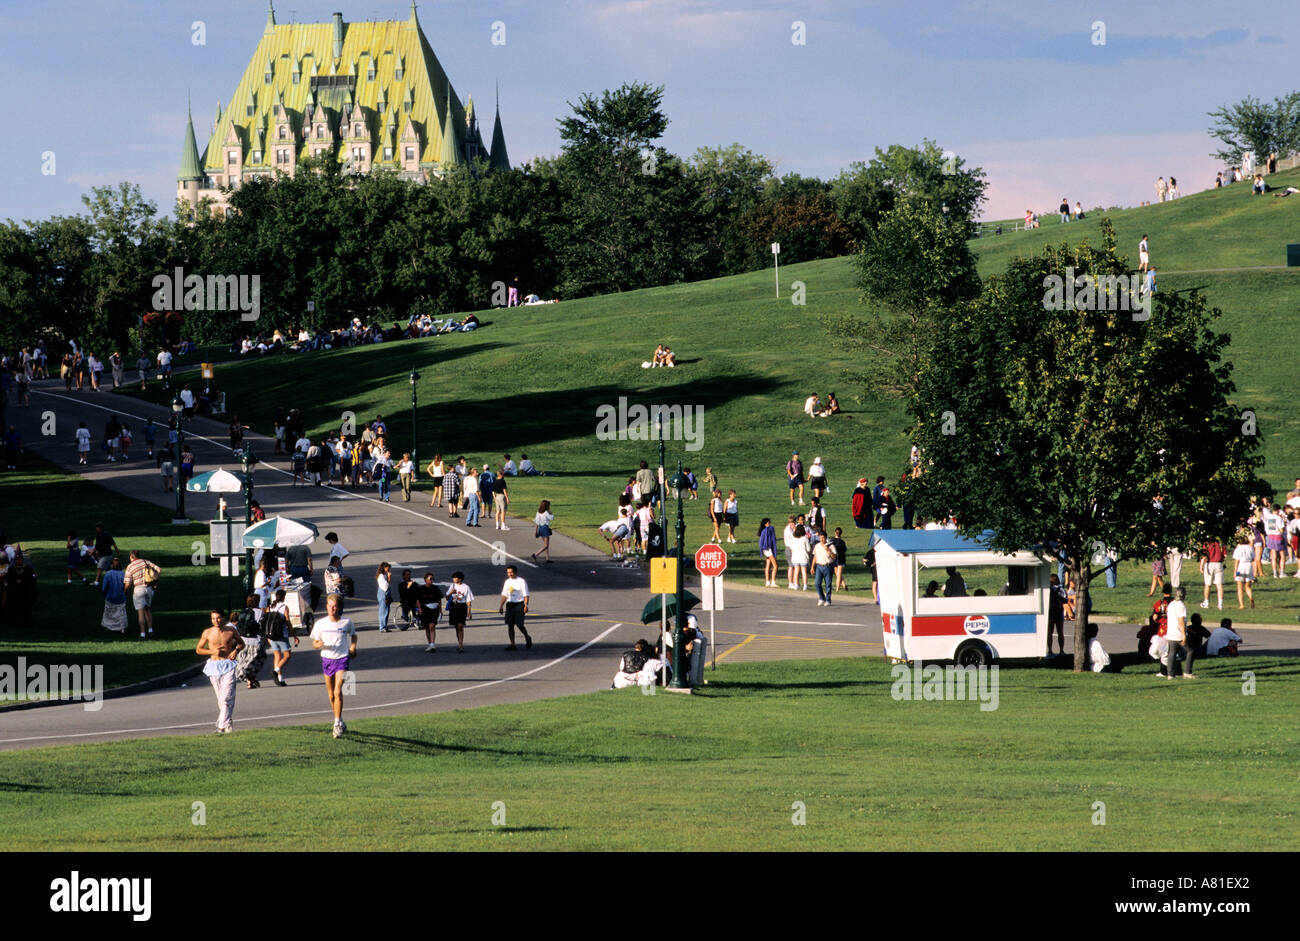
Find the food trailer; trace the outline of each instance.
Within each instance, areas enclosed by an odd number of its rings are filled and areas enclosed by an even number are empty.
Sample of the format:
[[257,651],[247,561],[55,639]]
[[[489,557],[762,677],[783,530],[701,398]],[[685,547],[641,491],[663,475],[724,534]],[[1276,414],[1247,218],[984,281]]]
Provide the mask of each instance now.
[[1052,564],[1047,556],[1029,549],[1006,554],[987,547],[988,533],[974,540],[951,531],[885,530],[874,532],[872,542],[881,605],[885,656],[895,662],[950,660],[964,666],[984,665],[1001,658],[1045,657],[1047,644],[1049,578]]

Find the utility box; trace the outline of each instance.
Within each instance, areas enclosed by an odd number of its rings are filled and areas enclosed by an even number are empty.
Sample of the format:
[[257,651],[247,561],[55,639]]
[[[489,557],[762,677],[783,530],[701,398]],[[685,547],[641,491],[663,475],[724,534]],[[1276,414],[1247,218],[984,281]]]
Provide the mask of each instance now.
[[1300,243],[1287,244],[1287,267],[1300,267]]

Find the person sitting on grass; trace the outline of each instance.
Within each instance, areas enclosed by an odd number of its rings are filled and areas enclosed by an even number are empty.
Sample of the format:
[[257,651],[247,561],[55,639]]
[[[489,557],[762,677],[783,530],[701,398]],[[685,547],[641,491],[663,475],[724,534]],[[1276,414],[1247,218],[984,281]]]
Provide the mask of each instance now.
[[1091,672],[1110,672],[1111,660],[1098,638],[1098,625],[1088,622],[1085,628],[1085,634],[1087,641],[1086,662]]
[[648,641],[644,639],[638,639],[632,649],[624,653],[621,657],[618,669],[611,683],[612,689],[621,689],[634,685],[638,685],[645,689],[652,687],[657,682],[657,675],[662,665]]
[[1231,618],[1222,618],[1220,626],[1211,631],[1206,646],[1206,656],[1210,657],[1239,656],[1238,647],[1242,640],[1241,636],[1234,631]]

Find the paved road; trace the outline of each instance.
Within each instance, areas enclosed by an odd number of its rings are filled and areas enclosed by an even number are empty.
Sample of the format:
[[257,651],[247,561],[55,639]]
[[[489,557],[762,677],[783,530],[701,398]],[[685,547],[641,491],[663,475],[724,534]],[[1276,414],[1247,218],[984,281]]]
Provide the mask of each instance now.
[[[348,561],[359,591],[346,610],[361,628],[355,692],[345,707],[345,716],[416,714],[507,702],[522,702],[608,688],[620,652],[653,631],[637,622],[648,593],[646,574],[617,566],[602,554],[560,534],[552,538],[554,565],[535,565],[528,556],[536,547],[529,521],[515,521],[509,532],[496,532],[490,521],[475,530],[428,508],[427,501],[380,503],[372,490],[294,486],[283,462],[257,467],[256,494],[267,511],[312,519],[324,533],[334,529],[353,554]],[[720,662],[881,654],[879,610],[873,605],[840,597],[831,609],[816,607],[815,593],[768,589],[739,590],[732,584],[727,593],[727,610],[717,615],[716,652]],[[98,712],[75,703],[7,713],[0,728],[0,750],[167,734],[207,734],[213,727],[216,706],[209,686],[201,676],[190,685],[104,701]],[[104,393],[65,393],[57,380],[34,389],[31,409],[9,409],[30,448],[53,462],[77,471],[72,433],[81,419],[98,432],[111,413],[125,417],[137,431],[136,456],[125,465],[101,462],[84,469],[86,477],[114,490],[170,508],[174,501],[143,452],[142,419],[165,420],[166,409]],[[437,653],[425,653],[422,632],[378,634],[371,574],[380,560],[421,572],[431,567],[440,582],[461,568],[480,599],[466,634],[467,654],[456,655],[453,634],[443,629]],[[305,643],[285,670],[289,686],[238,691],[235,720],[238,728],[330,722],[317,654]],[[504,624],[495,609],[506,562],[518,564],[533,593],[528,625],[536,640],[532,651],[506,652]],[[224,465],[234,470],[223,424],[199,419],[186,428],[200,471]],[[1245,628],[1249,653],[1300,654],[1300,631]],[[1133,650],[1133,626],[1106,624],[1100,631],[1110,651]],[[187,494],[187,511],[193,520],[215,517],[216,495]],[[271,456],[274,443],[257,435],[246,438],[260,455]],[[42,413],[54,411],[57,435],[41,436]]]
[[[380,503],[373,490],[293,486],[284,463],[260,463],[256,471],[256,496],[267,511],[312,519],[323,533],[334,529],[352,553],[348,567],[358,588],[346,611],[361,627],[356,692],[344,709],[351,716],[410,714],[505,702],[518,702],[608,688],[620,653],[653,630],[637,622],[648,593],[646,574],[614,565],[606,556],[560,534],[552,538],[553,564],[534,564],[528,556],[537,547],[530,521],[513,521],[509,532],[497,532],[490,521],[473,530],[420,501]],[[30,409],[9,409],[30,450],[113,490],[171,508],[175,496],[163,490],[153,462],[143,458],[143,418],[166,419],[166,409],[107,393],[66,393],[58,381],[36,384]],[[716,615],[718,660],[880,654],[877,608],[846,600],[829,609],[816,607],[815,592],[730,591],[727,610]],[[187,686],[105,701],[96,713],[76,702],[7,714],[0,729],[0,749],[165,734],[204,734],[212,729],[216,708],[210,688],[201,677]],[[480,599],[466,633],[467,654],[456,655],[453,634],[440,630],[438,652],[426,654],[422,632],[378,634],[372,574],[380,560],[420,573],[431,567],[440,582],[460,568]],[[286,669],[287,688],[276,687],[264,680],[260,690],[240,689],[235,707],[238,728],[329,721],[317,653],[304,643]],[[111,413],[126,418],[136,432],[133,458],[124,465],[100,462],[78,469],[71,433],[83,419],[98,434]],[[505,563],[516,563],[533,591],[529,622],[536,643],[531,651],[505,652],[505,626],[496,611]],[[185,429],[199,469],[235,468],[222,423],[197,419]],[[186,494],[190,519],[215,517],[216,495]],[[273,442],[256,435],[246,438],[260,456],[272,456]],[[42,414],[53,411],[57,435],[41,436]],[[315,562],[323,566],[323,539]]]

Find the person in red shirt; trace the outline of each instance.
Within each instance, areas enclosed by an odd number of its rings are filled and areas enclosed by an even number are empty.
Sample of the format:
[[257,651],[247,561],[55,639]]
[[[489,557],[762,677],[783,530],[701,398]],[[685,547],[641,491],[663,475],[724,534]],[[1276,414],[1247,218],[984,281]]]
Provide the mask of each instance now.
[[1203,575],[1204,587],[1203,599],[1201,603],[1201,608],[1208,608],[1211,586],[1216,587],[1218,607],[1221,611],[1223,604],[1223,578],[1226,553],[1221,541],[1215,540],[1202,544],[1201,549],[1200,569]]

